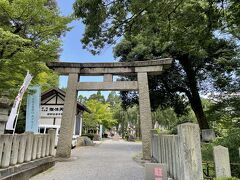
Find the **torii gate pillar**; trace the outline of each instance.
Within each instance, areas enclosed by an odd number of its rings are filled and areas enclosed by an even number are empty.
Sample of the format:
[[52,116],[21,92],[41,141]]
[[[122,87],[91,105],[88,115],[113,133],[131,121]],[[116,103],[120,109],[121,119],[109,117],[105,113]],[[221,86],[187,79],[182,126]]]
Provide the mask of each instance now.
[[141,127],[142,139],[142,143],[143,159],[148,160],[152,159],[151,158],[151,136],[150,131],[152,128],[152,121],[150,104],[149,89],[148,82],[148,78],[147,73],[138,73],[137,76],[138,76],[139,100],[139,107],[140,117]]

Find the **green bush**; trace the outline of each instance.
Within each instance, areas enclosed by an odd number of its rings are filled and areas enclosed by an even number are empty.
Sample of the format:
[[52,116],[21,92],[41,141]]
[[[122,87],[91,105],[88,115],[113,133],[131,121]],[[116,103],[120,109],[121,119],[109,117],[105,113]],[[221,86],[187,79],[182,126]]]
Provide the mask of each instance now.
[[80,136],[86,136],[90,138],[92,141],[94,137],[94,134],[90,133],[86,133],[88,134],[83,134]]
[[[201,149],[202,147],[202,156],[203,162],[206,161],[214,162],[213,155],[213,146],[221,145],[228,148],[229,150],[230,159],[231,163],[231,170],[232,176],[239,178],[240,178],[240,163],[239,152],[238,150],[240,146],[240,129],[230,129],[232,130],[228,130],[226,134],[222,137],[218,138],[212,143],[203,143]],[[213,172],[211,172],[211,174],[216,174]],[[236,178],[232,179],[235,180]]]
[[217,178],[213,180],[240,180],[240,179],[233,177],[229,178]]
[[211,143],[202,143],[201,147],[202,155],[202,160],[205,161],[214,161],[213,156],[213,146],[215,146]]

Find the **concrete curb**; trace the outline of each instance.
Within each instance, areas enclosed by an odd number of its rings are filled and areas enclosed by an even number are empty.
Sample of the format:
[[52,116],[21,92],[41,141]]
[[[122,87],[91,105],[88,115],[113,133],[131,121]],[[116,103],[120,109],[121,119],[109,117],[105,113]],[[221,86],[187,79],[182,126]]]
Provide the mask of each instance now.
[[38,159],[36,160],[21,164],[9,167],[4,169],[0,169],[0,179],[7,180],[26,180],[33,176],[46,170],[55,165],[55,162],[54,157],[46,157],[44,158]]

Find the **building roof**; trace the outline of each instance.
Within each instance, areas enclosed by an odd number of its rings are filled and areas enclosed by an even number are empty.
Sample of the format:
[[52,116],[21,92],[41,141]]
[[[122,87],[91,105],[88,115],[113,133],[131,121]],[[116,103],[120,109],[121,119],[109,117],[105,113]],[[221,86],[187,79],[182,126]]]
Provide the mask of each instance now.
[[[42,93],[41,96],[41,101],[47,99],[47,98],[53,96],[51,95],[60,94],[64,99],[66,95],[65,91],[61,90],[63,89],[55,88],[51,88],[53,89],[49,89],[49,90]],[[87,112],[90,113],[91,113],[90,109],[89,109],[84,105],[81,103],[77,101],[77,106],[78,110],[82,110]]]

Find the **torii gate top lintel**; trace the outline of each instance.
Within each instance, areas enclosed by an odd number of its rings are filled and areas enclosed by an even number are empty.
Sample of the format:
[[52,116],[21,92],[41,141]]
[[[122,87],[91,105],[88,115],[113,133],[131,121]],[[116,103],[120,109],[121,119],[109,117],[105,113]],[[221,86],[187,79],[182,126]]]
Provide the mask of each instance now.
[[51,69],[55,70],[57,72],[61,75],[67,75],[73,73],[77,73],[83,75],[95,75],[114,74],[118,75],[125,74],[130,74],[140,72],[145,72],[154,73],[161,72],[163,69],[168,68],[172,61],[172,59],[170,58],[163,58],[165,59],[160,59],[144,61],[122,62],[117,62],[89,63],[84,63],[62,62],[51,62],[46,65]]

